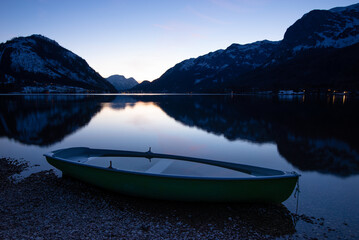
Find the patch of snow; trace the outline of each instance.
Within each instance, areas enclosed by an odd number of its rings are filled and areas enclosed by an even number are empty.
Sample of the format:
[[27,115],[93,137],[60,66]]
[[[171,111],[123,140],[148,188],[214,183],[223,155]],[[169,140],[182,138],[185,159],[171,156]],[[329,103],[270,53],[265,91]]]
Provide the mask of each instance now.
[[189,70],[194,64],[194,62],[195,58],[192,58],[188,59],[182,62],[180,69],[180,70],[185,71]]
[[58,61],[52,59],[48,59],[46,62],[46,66],[57,70],[55,71],[58,73],[53,72],[50,76],[55,77],[59,77],[62,75],[67,77],[75,81],[96,84],[96,80],[92,78],[87,78],[86,76],[82,76],[82,74],[76,72],[72,72],[72,71],[68,69],[63,67]]
[[319,41],[318,40],[315,46],[316,47],[322,47],[327,48],[325,47],[343,48],[354,44],[359,42],[359,36],[357,35],[350,35],[344,38],[335,39],[332,37],[328,37],[323,34],[325,33],[318,33],[318,36],[322,37],[325,40]]
[[[332,29],[322,32],[315,32],[316,38],[319,38],[314,45],[299,45],[294,47],[293,50],[294,53],[299,51],[308,49],[313,48],[326,48],[330,47],[339,48],[343,48],[355,44],[359,42],[359,36],[356,29],[359,29],[359,18],[351,18],[346,21],[345,26],[336,25],[335,29],[331,28]],[[347,35],[343,35],[344,32]],[[314,36],[309,36],[312,38]],[[328,26],[331,27],[333,26]]]
[[[79,73],[73,72],[69,69],[64,67],[59,61],[52,59],[43,59],[33,50],[33,46],[37,44],[36,38],[40,38],[49,42],[58,44],[54,41],[40,35],[33,35],[34,38],[17,38],[11,41],[8,46],[14,49],[10,55],[11,61],[11,68],[15,71],[19,72],[21,71],[25,71],[33,73],[38,73],[46,75],[53,79],[64,76],[76,81],[82,82],[86,81],[88,83],[96,84],[96,80],[92,78],[88,78]],[[78,56],[67,50],[64,57],[70,60],[76,60]],[[41,91],[41,89],[37,89],[36,91]],[[3,55],[3,50],[0,54]]]
[[28,72],[37,73],[42,73],[54,77],[59,75],[47,68],[45,61],[32,50],[32,45],[36,45],[36,41],[32,39],[19,38],[12,42],[9,47],[14,48],[10,56],[11,58],[11,68],[18,72],[23,70]]
[[311,38],[315,37],[317,39],[319,38],[313,46],[307,45],[302,45],[294,47],[293,50],[295,52],[306,49],[311,48],[328,48],[326,47],[343,48],[355,44],[359,42],[359,37],[358,33],[359,29],[359,18],[353,16],[348,13],[342,13],[343,11],[356,9],[358,16],[359,7],[359,3],[348,7],[331,9],[330,11],[338,14],[342,14],[340,17],[341,21],[331,19],[331,24],[327,25],[323,25],[323,27],[327,27],[327,30],[320,32],[316,32],[312,35],[307,38]]
[[19,48],[21,49],[15,49],[11,54],[11,66],[14,70],[18,72],[24,70],[30,72],[38,73],[39,72],[46,72],[46,70],[44,62],[42,58],[32,51],[28,49],[23,49]]

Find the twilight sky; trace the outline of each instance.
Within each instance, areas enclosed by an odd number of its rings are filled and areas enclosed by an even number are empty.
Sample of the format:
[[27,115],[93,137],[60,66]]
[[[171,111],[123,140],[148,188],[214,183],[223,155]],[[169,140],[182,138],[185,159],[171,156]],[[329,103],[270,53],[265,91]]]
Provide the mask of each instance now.
[[119,74],[134,78],[139,81],[146,80],[153,80],[161,76],[168,68],[185,59],[199,56],[218,49],[223,49],[234,43],[243,44],[265,39],[272,40],[281,40],[287,28],[304,14],[313,9],[328,9],[338,6],[347,6],[358,2],[351,0],[200,0],[0,0],[0,42],[4,42],[18,36],[27,36],[33,34],[41,34],[54,40],[64,47],[85,59],[89,64],[104,77],[115,74]]

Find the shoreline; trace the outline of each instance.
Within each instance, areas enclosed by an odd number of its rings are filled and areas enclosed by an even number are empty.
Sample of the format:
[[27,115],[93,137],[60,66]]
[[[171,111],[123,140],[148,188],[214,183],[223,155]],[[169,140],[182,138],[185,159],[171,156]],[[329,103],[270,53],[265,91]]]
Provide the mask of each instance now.
[[303,239],[312,239],[312,237],[296,232],[296,221],[308,224],[323,225],[324,220],[291,213],[284,205],[212,203],[193,203],[162,201],[138,198],[112,193],[87,184],[68,177],[57,177],[52,170],[35,173],[18,182],[11,181],[11,176],[29,167],[27,162],[10,159],[0,158],[0,179],[1,183],[0,192],[0,198],[2,202],[0,210],[0,239],[127,239],[273,239],[278,238]]
[[129,96],[134,95],[145,95],[149,96],[153,95],[176,96],[249,96],[270,96],[274,97],[283,96],[291,96],[295,97],[308,96],[346,96],[357,97],[359,94],[359,92],[314,92],[298,92],[288,93],[284,92],[264,91],[260,91],[256,92],[236,92],[238,93],[222,92],[213,93],[207,92],[147,92],[120,92],[106,93],[96,92],[92,93],[88,93],[56,92],[52,92],[48,93],[40,92],[30,92],[28,93],[20,92],[0,93],[0,96],[21,96],[34,95],[32,96],[41,95],[49,96],[54,95],[54,96],[58,95],[102,95],[107,96],[107,95],[111,96],[112,95],[116,96],[127,95]]

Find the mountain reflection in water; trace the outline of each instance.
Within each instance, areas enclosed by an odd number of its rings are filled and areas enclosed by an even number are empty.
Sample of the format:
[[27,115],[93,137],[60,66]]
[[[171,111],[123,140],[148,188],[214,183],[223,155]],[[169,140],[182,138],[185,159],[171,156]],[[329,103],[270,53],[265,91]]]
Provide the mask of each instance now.
[[12,95],[10,96],[0,96],[0,136],[5,136],[25,144],[30,145],[47,146],[59,142],[65,137],[82,127],[87,125],[94,115],[100,111],[104,102],[113,100],[112,96],[78,95]]
[[28,145],[47,146],[60,142],[68,135],[87,125],[90,121],[103,107],[104,103],[114,109],[119,110],[134,106],[140,102],[146,102],[157,105],[169,116],[185,126],[195,127],[212,134],[223,136],[230,141],[242,140],[258,144],[267,143],[275,143],[280,154],[289,162],[303,171],[315,171],[344,177],[359,174],[359,141],[356,140],[359,130],[357,126],[359,119],[358,107],[359,103],[358,99],[343,96],[325,97],[303,96],[223,96],[183,95],[128,95],[122,96],[96,95],[21,95],[19,96],[0,96],[0,135]]
[[274,97],[262,96],[195,96],[135,96],[138,101],[153,101],[171,117],[187,126],[193,126],[217,135],[222,135],[229,140],[244,140],[256,143],[276,143],[279,153],[289,162],[303,171],[317,171],[323,173],[328,173],[340,176],[348,176],[359,173],[359,142],[356,138],[359,132],[357,125],[359,121],[358,104],[357,99],[348,99],[344,96],[334,96],[329,98],[302,96],[279,96]]

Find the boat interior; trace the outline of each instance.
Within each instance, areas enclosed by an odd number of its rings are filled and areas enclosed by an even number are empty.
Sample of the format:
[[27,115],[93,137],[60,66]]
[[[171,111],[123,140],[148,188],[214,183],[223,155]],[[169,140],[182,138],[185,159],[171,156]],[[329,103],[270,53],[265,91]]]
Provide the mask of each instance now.
[[234,163],[204,159],[201,159],[186,157],[152,153],[151,151],[145,152],[135,152],[115,150],[92,149],[86,148],[71,148],[52,152],[52,157],[54,157],[88,165],[116,170],[153,174],[198,177],[232,178],[245,177],[269,176],[278,175],[283,175],[286,174],[282,171]]

